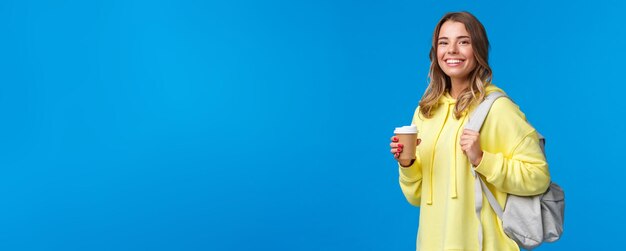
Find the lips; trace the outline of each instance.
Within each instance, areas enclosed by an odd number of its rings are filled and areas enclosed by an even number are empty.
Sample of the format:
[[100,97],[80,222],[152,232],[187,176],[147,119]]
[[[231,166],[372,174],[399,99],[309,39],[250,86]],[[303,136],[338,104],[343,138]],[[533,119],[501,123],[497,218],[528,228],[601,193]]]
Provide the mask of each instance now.
[[457,66],[464,62],[466,60],[460,59],[444,59],[445,63],[449,66]]

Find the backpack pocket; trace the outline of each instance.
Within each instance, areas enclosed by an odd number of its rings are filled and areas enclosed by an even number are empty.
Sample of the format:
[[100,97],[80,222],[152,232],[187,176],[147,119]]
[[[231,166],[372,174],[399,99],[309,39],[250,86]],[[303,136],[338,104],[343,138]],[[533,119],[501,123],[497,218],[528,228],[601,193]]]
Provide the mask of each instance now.
[[559,239],[563,231],[564,215],[565,202],[564,199],[564,193],[560,186],[552,182],[550,186],[544,194],[541,200],[543,228],[543,237],[544,241],[549,242],[553,242]]
[[541,212],[542,210],[540,196],[518,196],[509,194],[506,203],[502,218],[503,228],[508,237],[515,241],[520,247],[530,250],[540,245],[543,239],[543,232]]

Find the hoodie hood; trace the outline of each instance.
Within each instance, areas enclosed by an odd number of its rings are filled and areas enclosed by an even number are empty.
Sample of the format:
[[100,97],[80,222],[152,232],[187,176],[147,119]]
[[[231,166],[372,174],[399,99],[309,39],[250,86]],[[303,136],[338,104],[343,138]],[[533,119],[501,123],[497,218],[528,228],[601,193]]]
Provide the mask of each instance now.
[[[440,103],[447,104],[455,104],[457,100],[451,97],[451,96],[448,91],[445,94],[441,96],[438,102]],[[504,91],[493,84],[489,84],[485,87],[485,91],[486,91],[485,97],[491,93],[496,92],[501,92],[506,94]],[[475,107],[470,107],[470,111],[471,110]]]

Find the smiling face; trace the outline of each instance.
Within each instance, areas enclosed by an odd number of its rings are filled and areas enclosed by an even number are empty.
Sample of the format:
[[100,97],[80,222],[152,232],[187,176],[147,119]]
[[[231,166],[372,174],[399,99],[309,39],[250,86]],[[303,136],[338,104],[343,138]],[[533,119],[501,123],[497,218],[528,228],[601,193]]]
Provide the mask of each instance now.
[[468,79],[469,75],[474,69],[476,66],[476,60],[474,56],[474,52],[472,46],[472,41],[470,36],[463,23],[452,21],[446,21],[440,28],[437,44],[437,60],[439,65],[445,74],[450,77],[453,82],[459,81],[464,82]]

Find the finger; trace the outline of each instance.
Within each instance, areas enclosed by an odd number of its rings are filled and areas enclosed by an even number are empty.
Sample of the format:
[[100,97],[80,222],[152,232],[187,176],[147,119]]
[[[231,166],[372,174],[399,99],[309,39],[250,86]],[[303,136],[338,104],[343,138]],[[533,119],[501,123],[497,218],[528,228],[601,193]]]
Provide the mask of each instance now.
[[393,153],[399,153],[403,152],[403,148],[402,147],[398,147],[396,148],[392,148],[391,151]]
[[468,129],[464,129],[463,134],[472,135],[478,135],[480,134],[476,131]]
[[390,143],[390,147],[395,148],[401,148],[405,146],[401,143]]
[[465,145],[472,144],[472,142],[476,141],[475,140],[469,139],[462,139],[464,140],[460,140],[459,142],[461,145]]
[[461,149],[464,153],[470,148],[466,145],[462,145],[461,148]]
[[394,158],[398,159],[400,154],[399,153],[395,153],[394,156]]
[[463,139],[465,139],[470,138],[475,136],[470,134],[464,133],[463,133],[460,138]]
[[419,146],[421,142],[421,139],[418,138],[417,141],[416,146]]
[[461,148],[463,151],[467,151],[467,150],[471,149],[471,147],[472,145],[468,143],[463,143],[465,144],[461,144]]
[[398,153],[398,154],[402,152],[402,148],[394,148],[389,151],[394,154]]
[[468,133],[464,132],[465,133],[462,133],[461,137],[466,137],[464,138],[473,137],[477,137],[477,134]]
[[460,147],[463,152],[464,150],[464,152],[468,150],[469,147],[465,145],[463,145]]
[[475,139],[479,137],[479,135],[473,134],[462,134],[460,138],[461,139]]
[[391,141],[396,142],[399,140],[397,136],[393,136],[392,138],[391,136]]
[[478,138],[478,136],[474,135],[463,135],[460,137],[460,141],[476,141]]

